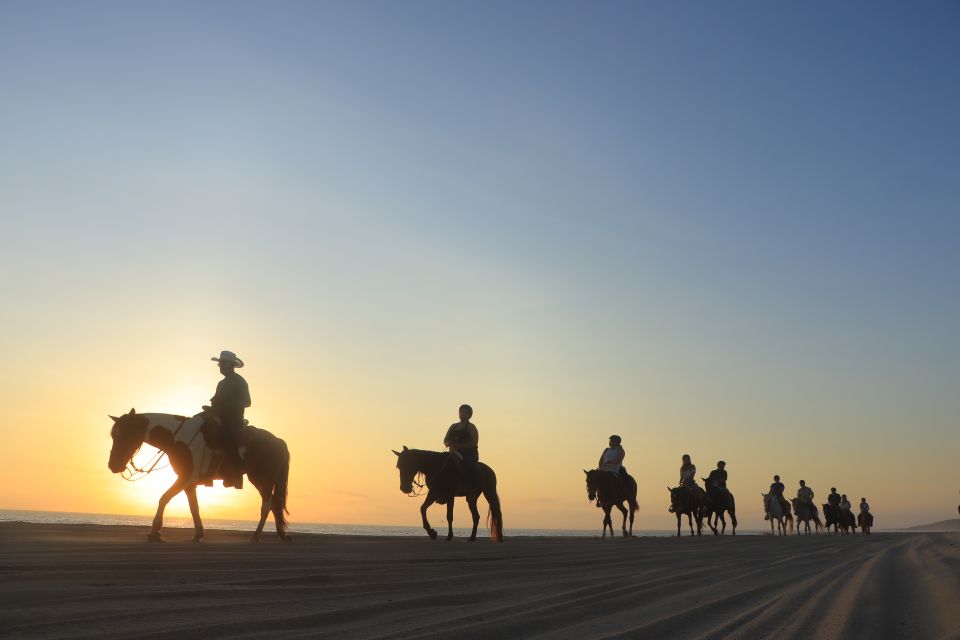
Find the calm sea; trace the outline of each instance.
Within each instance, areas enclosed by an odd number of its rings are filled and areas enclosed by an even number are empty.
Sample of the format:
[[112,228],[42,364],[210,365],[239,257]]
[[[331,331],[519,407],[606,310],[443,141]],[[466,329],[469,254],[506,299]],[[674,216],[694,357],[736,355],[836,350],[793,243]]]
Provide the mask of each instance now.
[[[115,515],[60,512],[13,510],[0,510],[0,522],[20,522],[58,524],[129,525],[150,527],[153,515]],[[326,534],[379,536],[424,536],[423,528],[417,526],[396,526],[307,523],[291,523],[291,532]],[[597,535],[600,531],[553,529],[509,529],[505,532],[510,536],[537,536],[592,537]],[[256,527],[256,521],[204,518],[204,525],[210,529],[219,529],[249,531]],[[168,517],[164,518],[164,527],[183,528],[193,528],[193,523],[190,517]],[[670,536],[670,531],[648,531],[634,530],[636,536]],[[454,527],[456,536],[468,536],[471,530]],[[438,522],[433,525],[440,529]],[[481,530],[484,524],[481,520]]]

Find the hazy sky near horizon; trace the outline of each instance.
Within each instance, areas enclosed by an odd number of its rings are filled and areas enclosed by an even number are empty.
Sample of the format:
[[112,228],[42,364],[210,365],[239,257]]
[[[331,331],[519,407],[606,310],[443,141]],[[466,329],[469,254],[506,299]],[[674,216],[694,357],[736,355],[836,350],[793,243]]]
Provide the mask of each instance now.
[[[960,415],[960,78],[960,6],[955,3],[606,3],[1,2],[0,7],[0,407],[0,507],[152,513],[160,481],[130,486],[107,471],[109,414],[129,410],[192,413],[211,396],[219,376],[209,357],[230,348],[244,358],[254,403],[247,417],[288,440],[293,457],[290,505],[294,521],[416,524],[416,506],[400,494],[391,447],[438,448],[460,402],[474,404],[482,458],[497,470],[509,526],[596,527],[600,518],[585,498],[581,469],[595,464],[610,432],[623,435],[628,468],[640,482],[640,528],[670,528],[664,485],[676,482],[680,455],[689,451],[705,476],[719,458],[727,460],[744,527],[760,526],[760,493],[779,472],[792,491],[801,476],[823,497],[832,485],[873,502],[880,527],[905,525],[955,516]],[[216,489],[200,497],[207,516],[256,517],[257,496]]]

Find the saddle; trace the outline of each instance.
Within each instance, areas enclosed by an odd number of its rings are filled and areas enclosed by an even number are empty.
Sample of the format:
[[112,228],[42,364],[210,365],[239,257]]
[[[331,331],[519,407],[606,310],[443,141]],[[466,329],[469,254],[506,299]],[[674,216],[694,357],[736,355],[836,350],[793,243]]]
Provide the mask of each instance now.
[[204,416],[204,421],[199,430],[211,455],[210,461],[202,471],[199,480],[204,486],[212,486],[214,481],[218,479],[223,480],[225,487],[243,488],[243,460],[239,453],[239,449],[248,446],[252,433],[248,420],[244,419],[239,433],[237,437],[237,459],[233,460],[224,450],[224,427],[218,418],[207,412]]

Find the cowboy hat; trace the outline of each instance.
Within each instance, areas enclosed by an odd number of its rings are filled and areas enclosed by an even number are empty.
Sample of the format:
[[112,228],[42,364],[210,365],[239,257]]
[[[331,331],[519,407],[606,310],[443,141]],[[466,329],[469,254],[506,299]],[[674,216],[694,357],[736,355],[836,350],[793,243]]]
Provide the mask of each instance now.
[[211,360],[219,363],[224,362],[232,364],[237,368],[242,368],[244,365],[243,361],[238,358],[234,352],[224,350],[221,352],[219,357],[212,357]]

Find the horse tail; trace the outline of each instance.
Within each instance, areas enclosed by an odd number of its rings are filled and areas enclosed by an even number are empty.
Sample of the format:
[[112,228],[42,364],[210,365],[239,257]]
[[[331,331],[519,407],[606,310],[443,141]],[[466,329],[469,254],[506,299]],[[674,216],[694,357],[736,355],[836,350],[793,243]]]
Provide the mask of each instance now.
[[486,519],[486,523],[490,533],[490,537],[497,542],[503,542],[503,520],[500,499],[496,490],[496,476],[492,469],[488,467],[490,474],[490,480],[489,485],[483,488],[483,494],[488,503],[488,511]]
[[278,453],[281,458],[279,472],[273,488],[273,493],[271,497],[271,507],[278,530],[281,535],[285,535],[288,527],[288,522],[284,514],[289,514],[287,507],[288,483],[290,455],[286,443],[281,439],[279,443]]

